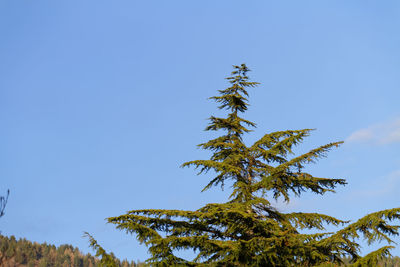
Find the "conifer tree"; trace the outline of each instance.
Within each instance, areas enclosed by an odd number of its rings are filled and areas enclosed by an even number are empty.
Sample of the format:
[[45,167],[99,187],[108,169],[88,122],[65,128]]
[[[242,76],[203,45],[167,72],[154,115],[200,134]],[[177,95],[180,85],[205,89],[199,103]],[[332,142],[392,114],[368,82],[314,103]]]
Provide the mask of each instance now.
[[[229,112],[225,118],[211,116],[206,131],[222,131],[222,135],[198,146],[211,152],[211,158],[204,160],[196,160],[183,163],[183,167],[193,166],[199,170],[199,174],[211,171],[216,176],[204,187],[203,191],[215,186],[223,186],[228,180],[232,186],[232,193],[226,203],[212,203],[193,211],[152,209],[134,210],[120,216],[108,218],[108,222],[115,224],[117,228],[135,235],[140,242],[148,246],[152,257],[146,262],[159,266],[183,265],[188,266],[208,265],[223,266],[315,266],[334,263],[340,265],[345,257],[350,257],[354,266],[374,266],[378,260],[389,255],[390,246],[386,246],[364,257],[360,257],[360,246],[356,241],[363,236],[368,242],[385,241],[393,243],[391,236],[399,234],[399,226],[389,224],[400,217],[400,208],[385,210],[370,214],[353,223],[324,214],[295,212],[285,213],[278,211],[274,206],[273,200],[281,198],[288,203],[292,197],[300,197],[302,193],[308,191],[321,195],[333,191],[337,186],[347,184],[344,179],[323,178],[314,176],[304,171],[304,165],[315,162],[333,148],[339,146],[343,142],[333,142],[313,149],[307,153],[297,156],[293,152],[293,148],[301,143],[311,133],[312,129],[290,130],[267,133],[254,143],[248,146],[243,142],[243,136],[252,131],[256,124],[240,116],[248,109],[248,89],[257,86],[257,82],[251,82],[247,74],[249,69],[243,64],[235,67],[231,77],[227,78],[230,85],[227,89],[219,91],[219,95],[210,98],[219,104],[219,108]],[[173,253],[182,249],[192,249],[197,256],[191,260],[180,258]],[[326,232],[325,228],[329,224],[336,226],[338,230],[334,232]],[[304,233],[304,229],[315,230],[314,234]]]

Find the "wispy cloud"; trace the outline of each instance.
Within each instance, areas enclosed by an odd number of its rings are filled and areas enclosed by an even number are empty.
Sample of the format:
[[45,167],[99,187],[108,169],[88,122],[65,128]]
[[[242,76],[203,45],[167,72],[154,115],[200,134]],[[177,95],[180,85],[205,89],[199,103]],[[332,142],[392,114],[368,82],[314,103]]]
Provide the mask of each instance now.
[[352,197],[353,199],[355,195],[369,198],[374,197],[391,196],[389,195],[397,194],[397,188],[399,188],[400,184],[400,170],[396,170],[385,176],[381,179],[378,180],[374,183],[369,185],[368,188],[357,191],[352,192]]
[[375,124],[365,128],[356,131],[351,134],[346,140],[348,142],[366,142],[378,144],[385,144],[400,143],[400,117],[395,119],[384,123]]
[[289,203],[283,201],[283,199],[279,199],[275,201],[276,202],[271,201],[272,206],[276,208],[278,211],[283,212],[293,212],[295,208],[298,208],[299,206],[299,200],[292,196]]

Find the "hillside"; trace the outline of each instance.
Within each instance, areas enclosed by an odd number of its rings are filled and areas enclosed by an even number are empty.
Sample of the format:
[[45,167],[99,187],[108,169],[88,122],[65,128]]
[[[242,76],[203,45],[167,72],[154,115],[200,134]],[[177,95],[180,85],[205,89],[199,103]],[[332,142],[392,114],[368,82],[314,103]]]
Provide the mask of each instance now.
[[[99,260],[95,257],[89,254],[84,254],[77,248],[70,245],[62,245],[58,247],[51,245],[45,243],[41,244],[23,239],[16,240],[15,236],[8,237],[0,235],[0,266],[5,267],[95,267],[99,266]],[[116,260],[121,267],[144,266],[140,263],[129,262],[126,260],[121,261],[117,259]]]

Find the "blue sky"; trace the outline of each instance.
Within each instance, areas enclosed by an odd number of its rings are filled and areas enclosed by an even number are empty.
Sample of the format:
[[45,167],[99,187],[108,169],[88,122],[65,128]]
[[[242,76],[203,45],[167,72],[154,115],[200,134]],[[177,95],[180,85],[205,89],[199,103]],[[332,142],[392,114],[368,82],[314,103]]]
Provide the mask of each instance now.
[[[245,141],[252,142],[268,131],[308,128],[317,129],[297,151],[301,152],[333,141],[346,140],[345,144],[308,169],[316,176],[348,179],[348,185],[322,198],[307,194],[287,205],[277,204],[282,211],[317,211],[353,221],[370,212],[400,206],[400,108],[400,33],[400,1],[133,1],[75,0],[63,1],[0,1],[0,178],[0,196],[10,189],[11,193],[5,216],[0,219],[0,230],[5,234],[58,245],[69,243],[89,253],[88,242],[82,236],[84,230],[93,234],[104,247],[119,257],[134,260],[147,258],[146,247],[139,245],[134,238],[105,223],[105,218],[122,214],[129,210],[147,208],[196,209],[207,203],[225,201],[230,188],[222,193],[218,188],[200,193],[212,175],[195,176],[195,170],[178,168],[184,161],[207,158],[208,153],[197,149],[195,145],[213,138],[212,134],[203,131],[211,114],[220,114],[208,98],[228,85],[225,80],[234,64],[246,63],[252,70],[250,77],[262,85],[250,92],[250,108],[245,117],[257,123],[258,127]],[[392,251],[400,257],[400,247]]]

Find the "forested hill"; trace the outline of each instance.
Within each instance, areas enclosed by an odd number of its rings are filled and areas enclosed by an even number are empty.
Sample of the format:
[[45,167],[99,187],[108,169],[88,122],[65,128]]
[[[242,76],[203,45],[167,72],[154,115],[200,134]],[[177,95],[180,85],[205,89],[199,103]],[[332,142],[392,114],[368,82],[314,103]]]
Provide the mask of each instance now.
[[[79,251],[79,249],[69,245],[62,245],[58,247],[51,245],[45,243],[41,244],[23,239],[16,240],[15,236],[8,237],[0,235],[0,266],[3,267],[95,267],[99,266],[99,259],[89,254],[85,255]],[[140,263],[129,262],[126,260],[121,261],[117,259],[116,260],[121,267],[144,266]]]

